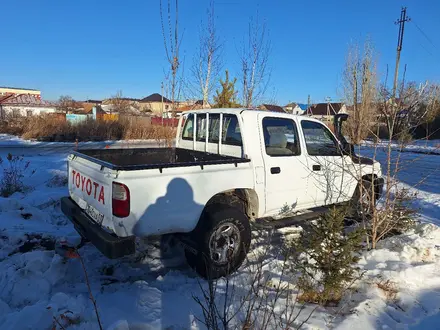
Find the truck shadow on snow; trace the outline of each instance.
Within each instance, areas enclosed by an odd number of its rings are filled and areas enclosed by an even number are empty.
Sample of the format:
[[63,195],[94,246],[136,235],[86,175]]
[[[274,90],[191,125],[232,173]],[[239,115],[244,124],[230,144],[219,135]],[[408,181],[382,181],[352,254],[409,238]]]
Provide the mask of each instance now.
[[[132,231],[135,233],[143,233],[151,231],[152,224],[159,221],[169,222],[175,225],[177,228],[173,226],[169,228],[169,232],[176,232],[188,226],[182,225],[187,220],[184,218],[192,219],[199,216],[202,212],[204,206],[195,202],[193,189],[185,179],[181,178],[173,178],[168,184],[166,192],[164,196],[158,198],[155,203],[149,206],[136,224]],[[180,228],[178,224],[182,224]]]

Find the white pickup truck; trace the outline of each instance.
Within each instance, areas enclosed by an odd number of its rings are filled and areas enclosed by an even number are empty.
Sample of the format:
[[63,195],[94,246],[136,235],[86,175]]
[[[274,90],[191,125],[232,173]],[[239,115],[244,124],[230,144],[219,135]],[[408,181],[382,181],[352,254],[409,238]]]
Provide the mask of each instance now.
[[[69,197],[62,198],[62,209],[84,239],[90,240],[106,257],[115,258],[135,253],[135,238],[175,233],[184,245],[188,263],[203,277],[218,278],[238,269],[246,257],[251,241],[251,222],[263,218],[278,221],[287,210],[291,213],[325,207],[354,200],[357,204],[366,205],[366,200],[373,201],[382,193],[383,181],[379,164],[369,159],[356,156],[341,133],[341,126],[347,115],[335,115],[335,135],[320,121],[304,116],[247,109],[212,109],[187,112],[180,120],[174,148],[84,150],[73,152],[68,158],[68,178]],[[358,183],[371,187],[361,194]]]

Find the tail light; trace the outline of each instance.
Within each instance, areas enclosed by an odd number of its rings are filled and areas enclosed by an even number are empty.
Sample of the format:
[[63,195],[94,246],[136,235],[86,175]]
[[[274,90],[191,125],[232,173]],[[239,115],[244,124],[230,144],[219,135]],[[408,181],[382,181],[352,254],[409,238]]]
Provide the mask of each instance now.
[[113,182],[112,185],[112,210],[113,215],[120,218],[124,218],[129,216],[130,212],[130,194],[129,190],[127,186],[121,183]]

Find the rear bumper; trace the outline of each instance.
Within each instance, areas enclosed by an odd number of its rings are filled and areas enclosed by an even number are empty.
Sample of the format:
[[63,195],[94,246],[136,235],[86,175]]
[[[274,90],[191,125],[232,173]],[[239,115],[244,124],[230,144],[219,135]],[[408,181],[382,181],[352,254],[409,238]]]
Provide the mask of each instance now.
[[111,259],[112,259],[135,253],[135,236],[123,237],[118,237],[105,231],[102,227],[95,223],[90,218],[70,197],[65,197],[61,199],[61,207],[62,211],[69,219],[73,224],[78,233],[84,238],[90,240],[91,242],[102,254]]

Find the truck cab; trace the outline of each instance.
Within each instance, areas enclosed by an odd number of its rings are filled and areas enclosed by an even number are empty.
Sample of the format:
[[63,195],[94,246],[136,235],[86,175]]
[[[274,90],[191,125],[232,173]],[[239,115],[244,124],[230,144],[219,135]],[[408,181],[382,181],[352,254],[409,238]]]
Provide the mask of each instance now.
[[184,115],[179,126],[176,143],[177,147],[250,159],[254,172],[254,189],[258,197],[258,210],[255,217],[265,217],[277,215],[287,206],[291,211],[296,211],[335,204],[351,200],[361,177],[368,176],[381,177],[380,163],[368,161],[361,162],[350,152],[346,152],[345,141],[340,141],[324,123],[310,117],[273,112],[244,109],[213,109],[193,111]]

